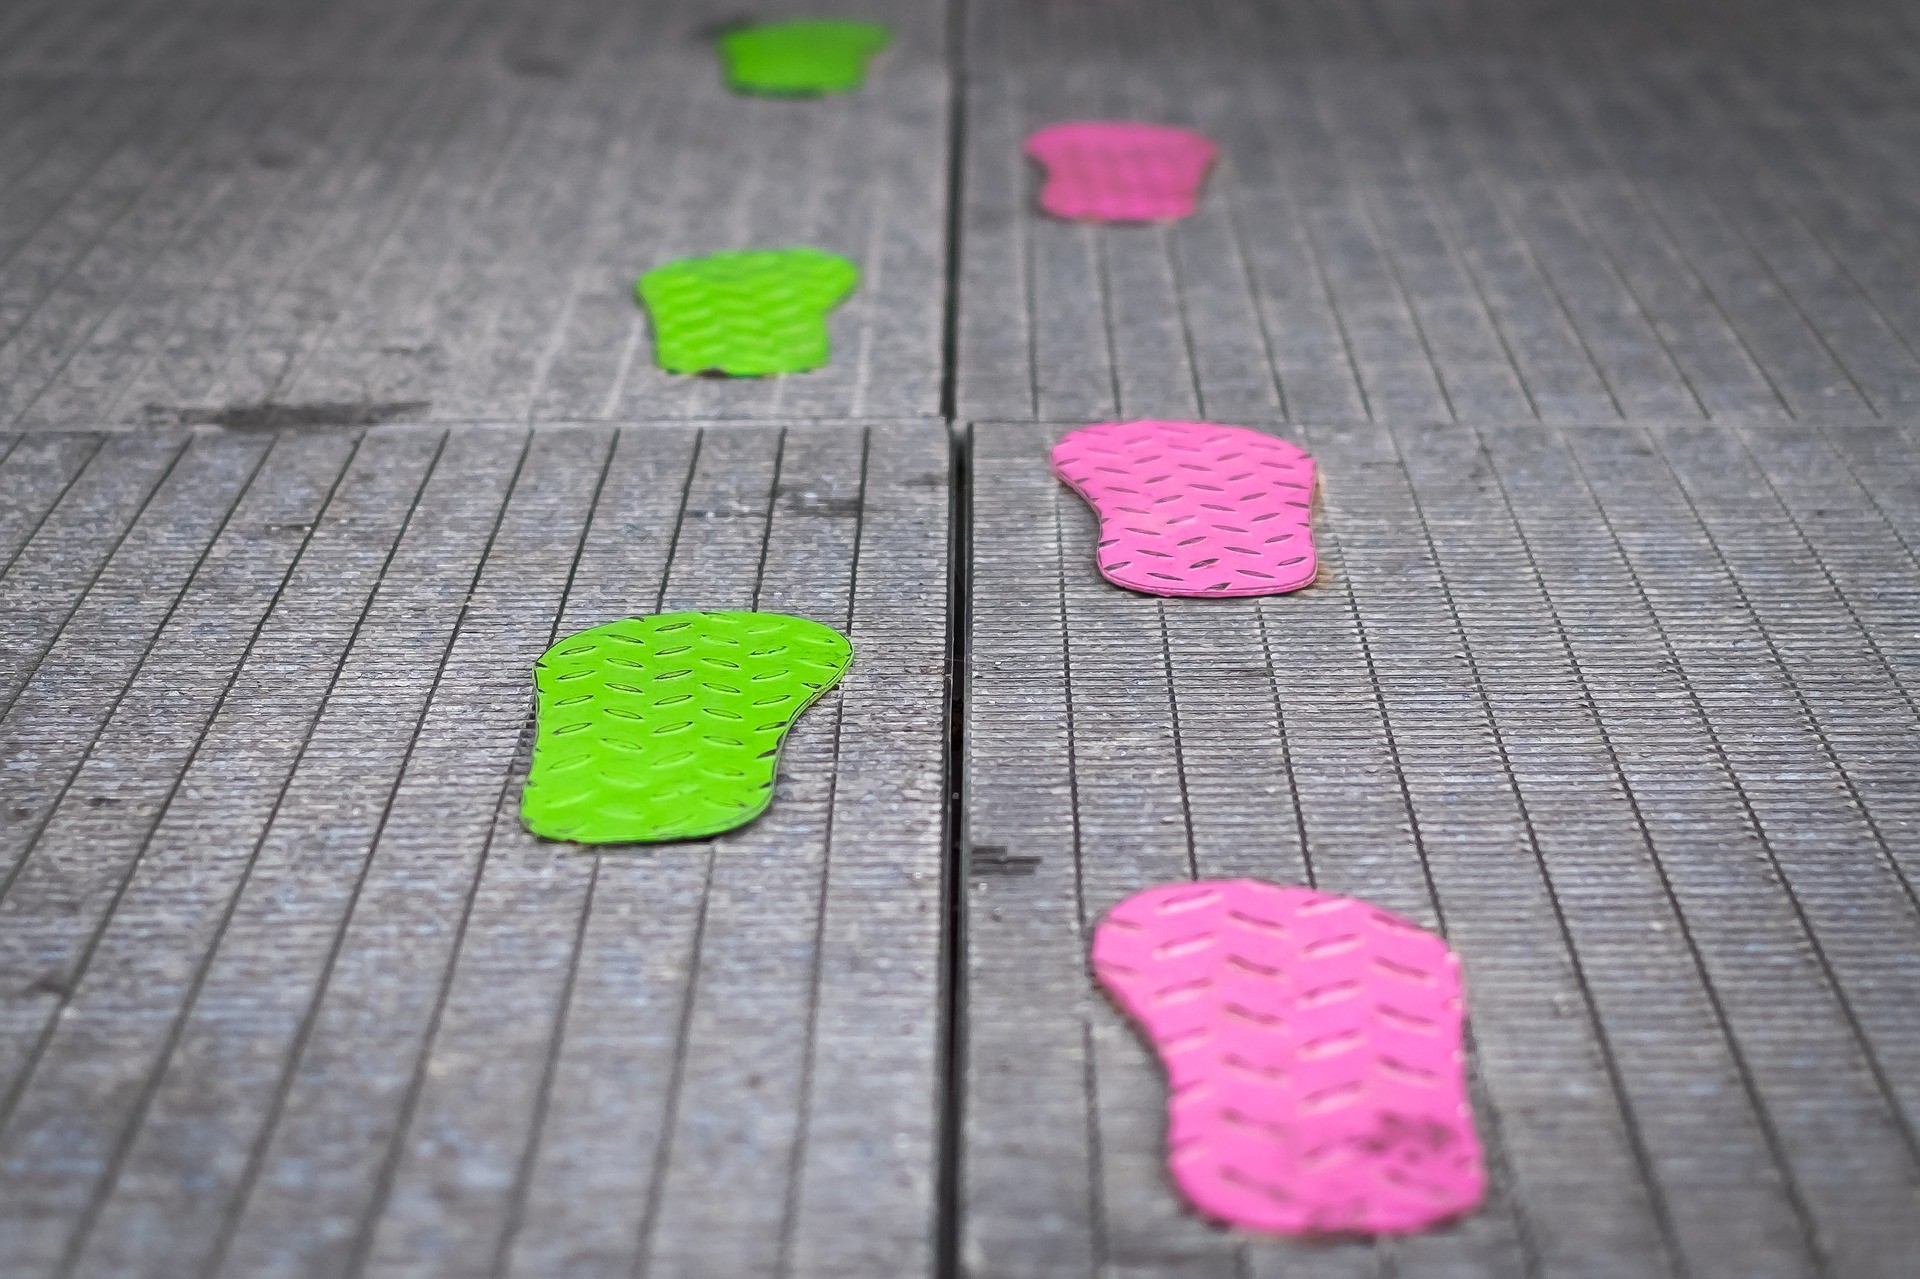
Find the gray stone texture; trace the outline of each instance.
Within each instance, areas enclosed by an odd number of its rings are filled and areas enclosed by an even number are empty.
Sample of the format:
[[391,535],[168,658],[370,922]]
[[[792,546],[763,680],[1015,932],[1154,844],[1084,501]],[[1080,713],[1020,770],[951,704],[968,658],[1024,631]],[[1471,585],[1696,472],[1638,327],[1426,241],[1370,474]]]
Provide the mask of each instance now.
[[[847,0],[830,8],[895,30],[861,93],[811,102],[727,94],[708,41],[723,20],[822,13],[804,0],[21,0],[0,10],[0,1276],[827,1279],[1908,1279],[1920,1248],[1920,248],[1920,22],[1892,0],[1368,0]],[[1235,874],[1364,895],[1446,933],[1469,974],[1472,1083],[1493,1180],[1483,1213],[1418,1240],[1288,1244],[1213,1228],[1184,1209],[1165,1176],[1163,1074],[1086,972],[1090,928],[1120,896],[1167,879]],[[691,607],[775,608],[846,630],[856,664],[792,734],[768,815],[718,841],[596,853],[534,840],[517,825],[536,656],[555,636],[621,615]],[[1112,589],[1093,570],[1091,513],[1047,472],[1050,442],[1082,422],[1153,415],[1248,423],[1288,435],[1320,459],[1320,581],[1283,599],[1165,602]],[[832,319],[833,363],[795,378],[728,382],[659,374],[633,278],[673,256],[792,242],[845,252],[866,278]],[[1191,124],[1223,147],[1197,217],[1166,227],[1075,227],[1037,214],[1026,132],[1088,116]]]

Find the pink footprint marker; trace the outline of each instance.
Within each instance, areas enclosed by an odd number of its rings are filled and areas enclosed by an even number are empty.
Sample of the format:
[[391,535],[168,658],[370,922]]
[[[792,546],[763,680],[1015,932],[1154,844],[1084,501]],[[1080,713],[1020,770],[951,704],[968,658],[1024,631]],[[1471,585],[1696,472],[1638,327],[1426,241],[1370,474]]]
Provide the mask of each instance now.
[[1315,464],[1310,455],[1287,441],[1242,427],[1193,422],[1139,421],[1091,425],[1071,432],[1052,448],[1054,472],[1091,504],[1100,522],[1097,556],[1101,574],[1117,586],[1160,596],[1235,597],[1285,593],[1312,584],[1318,571],[1311,525]]
[[1218,152],[1214,144],[1200,134],[1170,126],[1112,122],[1078,122],[1053,125],[1036,131],[1026,141],[1026,151],[1048,171],[1038,202],[1045,212],[1064,219],[1106,222],[1154,222],[1183,218],[1195,213],[1201,183]]
[[1154,1042],[1169,1074],[1169,1168],[1185,1197],[1205,1215],[1246,1227],[1291,1235],[1394,1234],[1419,1231],[1472,1211],[1483,1197],[1486,1174],[1464,1082],[1463,999],[1458,958],[1440,938],[1393,914],[1359,900],[1250,880],[1169,884],[1138,893],[1111,909],[1096,931],[1091,959],[1101,983]]

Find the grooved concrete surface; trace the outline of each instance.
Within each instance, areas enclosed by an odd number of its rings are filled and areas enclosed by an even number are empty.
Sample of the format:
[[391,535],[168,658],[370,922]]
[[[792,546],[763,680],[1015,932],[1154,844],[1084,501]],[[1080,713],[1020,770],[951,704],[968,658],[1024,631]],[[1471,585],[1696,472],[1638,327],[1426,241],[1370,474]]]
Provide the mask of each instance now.
[[[960,409],[970,419],[1051,419],[1206,415],[1215,420],[1610,420],[1902,414],[1920,397],[1920,238],[1914,223],[1913,12],[1900,4],[1459,2],[1106,4],[981,0],[970,6]],[[1202,213],[1176,226],[1093,230],[1034,217],[1020,138],[1041,123],[1086,116],[1153,119],[1200,128],[1224,149]]]
[[[187,7],[120,0],[90,18],[83,4],[15,5],[0,31],[0,379],[0,428],[71,424],[278,423],[392,419],[450,421],[889,418],[938,414],[940,406],[948,83],[937,4],[880,4],[899,35],[862,95],[811,103],[738,98],[723,89],[707,31],[725,13],[709,4],[286,3]],[[657,371],[632,288],[640,272],[679,256],[792,242],[834,250],[863,264],[863,287],[832,316],[835,363],[806,381],[673,379]]]
[[[0,1275],[43,1275],[912,1274],[931,1270],[940,1042],[949,439],[938,422],[857,427],[380,427],[362,432],[46,434],[10,441],[0,682],[6,796],[0,860]],[[810,616],[851,636],[855,667],[791,732],[771,812],[724,840],[595,854],[531,838],[516,819],[531,727],[530,664],[556,636],[624,615],[694,607],[761,608]]]
[[[1318,585],[1266,601],[1161,601],[1108,588],[1094,569],[1092,514],[1044,468],[1058,425],[974,427],[973,610],[968,698],[969,958],[965,1242],[973,1273],[1222,1276],[1906,1276],[1919,1245],[1914,1126],[1920,1107],[1920,725],[1913,694],[1920,669],[1920,449],[1898,426],[1731,428],[1694,422],[1557,428],[1536,424],[1292,427],[1322,465]],[[1180,1213],[1165,1189],[1163,1087],[1149,1051],[1088,985],[1083,951],[1102,912],[1132,891],[1171,879],[1243,875],[1363,896],[1444,931],[1466,962],[1476,1098],[1494,1181],[1489,1209],[1451,1232],[1389,1245],[1305,1248],[1245,1243]]]
[[[914,1276],[994,1279],[1906,1278],[1920,1249],[1920,456],[1913,401],[1920,392],[1920,19],[1890,0],[1675,4],[1544,0],[846,0],[897,33],[861,94],[817,102],[742,101],[722,93],[704,33],[742,11],[714,0],[22,0],[0,11],[0,1276]],[[1085,974],[1087,931],[1107,904],[1149,882],[1240,873],[1364,894],[1445,931],[1468,965],[1475,1091],[1494,1166],[1489,1209],[1450,1232],[1402,1243],[1287,1245],[1210,1229],[1182,1211],[1164,1175],[1163,1076]],[[714,843],[592,855],[538,843],[514,821],[535,657],[553,635],[629,612],[757,604],[851,629],[855,669],[796,729],[769,816]],[[1046,472],[1049,442],[1082,421],[1159,413],[1269,426],[1320,457],[1323,577],[1284,600],[1155,602],[1099,582],[1089,513]],[[867,278],[833,320],[834,364],[798,378],[734,383],[658,375],[631,281],[674,255],[794,241],[846,252]],[[1086,229],[1036,218],[1021,136],[1041,122],[1110,114],[1201,126],[1224,145],[1200,215],[1175,227]],[[972,475],[951,537],[951,427]],[[957,778],[948,762],[950,682],[966,712]]]

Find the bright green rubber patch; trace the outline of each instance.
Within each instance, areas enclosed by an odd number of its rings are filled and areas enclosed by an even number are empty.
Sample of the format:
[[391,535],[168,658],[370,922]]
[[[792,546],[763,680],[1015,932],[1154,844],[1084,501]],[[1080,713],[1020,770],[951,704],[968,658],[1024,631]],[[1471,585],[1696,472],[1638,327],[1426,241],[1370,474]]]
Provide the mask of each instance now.
[[808,371],[827,364],[830,353],[826,314],[858,285],[860,269],[843,257],[810,247],[730,252],[676,261],[647,272],[637,281],[636,294],[650,315],[659,367],[675,373],[759,376]]
[[552,646],[536,663],[537,731],[531,769],[522,797],[522,821],[536,836],[585,843],[653,842],[710,836],[742,826],[769,806],[783,737],[804,710],[836,684],[852,659],[852,647],[842,635],[816,622],[780,614],[745,612],[680,612],[616,621],[577,633]]
[[886,27],[874,23],[834,20],[799,20],[738,28],[720,35],[719,44],[729,86],[739,93],[785,96],[849,92],[861,87],[869,59],[886,47],[890,38]]

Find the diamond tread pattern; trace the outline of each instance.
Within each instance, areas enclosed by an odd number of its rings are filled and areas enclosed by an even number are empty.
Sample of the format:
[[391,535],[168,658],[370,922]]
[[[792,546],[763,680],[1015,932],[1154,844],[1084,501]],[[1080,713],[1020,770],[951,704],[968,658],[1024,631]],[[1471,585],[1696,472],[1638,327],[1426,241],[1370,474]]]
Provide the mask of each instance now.
[[755,612],[686,612],[625,619],[579,632],[552,646],[537,662],[538,725],[533,760],[521,807],[527,829],[542,837],[586,843],[654,842],[707,837],[739,827],[761,814],[770,802],[783,736],[804,710],[834,686],[852,660],[851,644],[833,629],[799,617]]
[[1091,504],[1101,522],[1097,552],[1101,575],[1117,586],[1162,596],[1237,597],[1285,593],[1312,584],[1318,571],[1311,522],[1316,464],[1299,446],[1247,428],[1190,422],[1143,421],[1092,425],[1067,434],[1051,451],[1055,473]]
[[835,20],[799,20],[740,28],[721,35],[719,45],[729,87],[740,93],[773,96],[807,96],[854,91],[862,85],[869,60],[889,45],[888,29],[876,23]]
[[1092,961],[1102,984],[1151,1037],[1169,1072],[1169,1166],[1182,1191],[1204,1214],[1237,1224],[1286,1234],[1405,1233],[1434,1225],[1473,1209],[1484,1194],[1485,1172],[1464,1083],[1463,1005],[1458,958],[1441,939],[1398,916],[1359,900],[1249,880],[1169,884],[1133,895],[1112,909],[1096,930]]
[[748,377],[803,372],[825,366],[831,357],[826,313],[853,291],[860,279],[859,268],[843,257],[810,247],[729,252],[676,261],[645,273],[635,290],[649,314],[654,332],[657,363],[667,372]]

